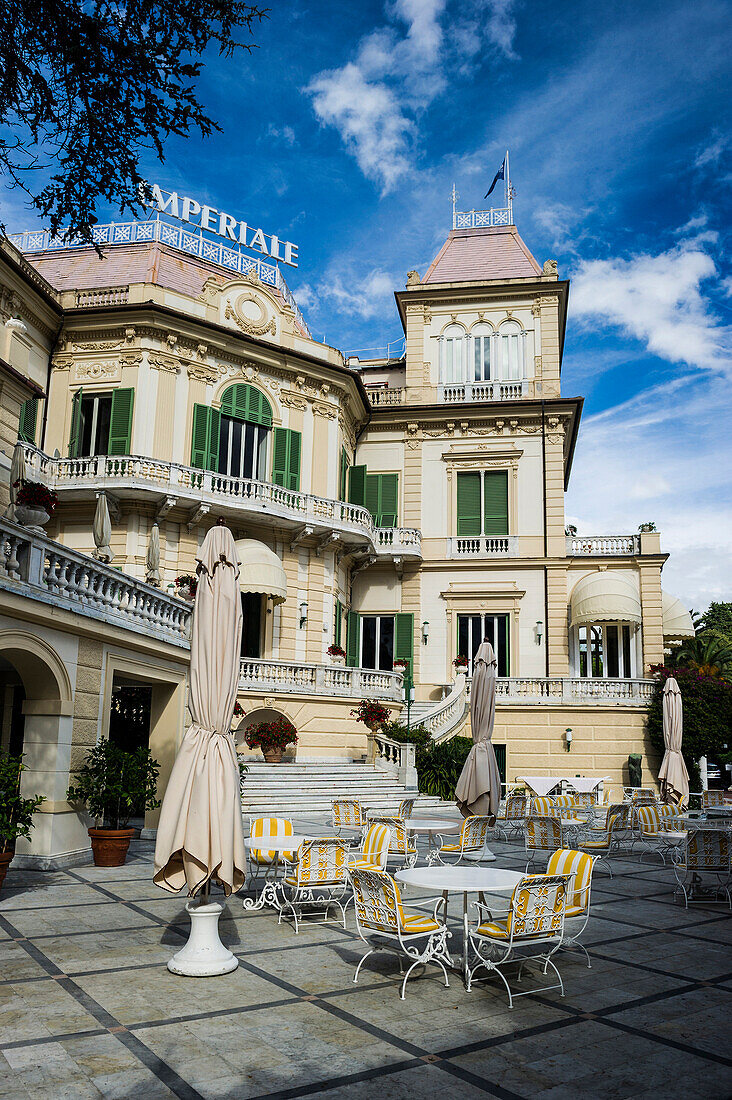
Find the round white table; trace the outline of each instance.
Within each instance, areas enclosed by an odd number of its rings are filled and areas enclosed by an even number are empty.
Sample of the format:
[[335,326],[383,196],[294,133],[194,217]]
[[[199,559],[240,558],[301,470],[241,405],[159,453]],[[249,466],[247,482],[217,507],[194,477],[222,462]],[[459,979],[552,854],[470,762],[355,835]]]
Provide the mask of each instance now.
[[461,820],[416,815],[405,818],[405,825],[408,832],[413,834],[422,833],[428,833],[428,851],[432,851],[440,845],[435,843],[434,838],[435,834],[439,835],[443,833],[454,833],[461,828]]
[[525,873],[517,872],[502,868],[495,868],[435,865],[431,866],[410,868],[396,873],[395,877],[401,884],[440,891],[445,899],[445,919],[447,920],[448,894],[453,893],[463,893],[463,939],[462,962],[463,979],[467,982],[468,954],[469,941],[468,930],[468,894],[477,893],[482,896],[486,893],[510,896],[518,883],[526,877]]

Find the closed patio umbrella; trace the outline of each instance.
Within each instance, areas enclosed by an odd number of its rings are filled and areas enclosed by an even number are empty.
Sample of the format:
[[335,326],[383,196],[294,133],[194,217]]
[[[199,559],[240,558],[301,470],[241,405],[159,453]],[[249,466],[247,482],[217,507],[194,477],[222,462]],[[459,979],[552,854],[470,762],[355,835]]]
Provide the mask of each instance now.
[[93,523],[93,533],[95,548],[93,555],[96,559],[106,563],[111,561],[113,554],[110,546],[111,534],[111,523],[107,499],[105,493],[99,493]]
[[14,448],[11,464],[9,494],[10,492],[10,503],[6,511],[6,518],[12,521],[15,516],[15,508],[19,486],[16,489],[16,483],[25,481],[27,477],[25,458],[25,450],[22,442],[18,441]]
[[661,796],[665,801],[679,804],[689,797],[689,775],[681,751],[683,728],[682,698],[677,681],[673,677],[669,677],[664,685],[662,706],[665,753],[658,775],[661,788]]
[[[467,758],[455,789],[455,799],[463,816],[497,814],[500,798],[501,787],[500,774],[491,740],[495,717],[496,681],[496,657],[491,643],[485,640],[480,646],[474,660],[470,702],[471,726],[474,744]],[[480,859],[495,859],[485,847]]]
[[150,535],[147,552],[146,567],[146,579],[148,583],[156,587],[160,585],[160,547],[159,528],[157,524],[153,524]]
[[175,761],[162,805],[156,843],[154,883],[174,893],[186,886],[191,897],[205,889],[202,905],[186,905],[192,921],[191,937],[185,947],[167,964],[170,971],[197,977],[226,973],[238,966],[237,958],[219,942],[217,924],[223,906],[208,903],[208,884],[212,878],[221,884],[226,896],[240,889],[245,883],[246,865],[239,788],[239,773],[234,742],[230,732],[238,682],[242,623],[238,562],[232,534],[225,526],[216,526],[206,535],[198,559],[198,583],[192,624],[189,710],[192,718]]

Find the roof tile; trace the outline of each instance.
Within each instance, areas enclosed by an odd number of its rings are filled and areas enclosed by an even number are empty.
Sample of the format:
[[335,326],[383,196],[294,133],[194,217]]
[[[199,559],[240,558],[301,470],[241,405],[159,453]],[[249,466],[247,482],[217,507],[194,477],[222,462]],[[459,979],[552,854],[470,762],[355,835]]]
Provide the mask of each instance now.
[[541,273],[541,268],[519,235],[515,225],[496,227],[452,230],[423,278],[422,283],[446,283],[529,277],[534,278]]

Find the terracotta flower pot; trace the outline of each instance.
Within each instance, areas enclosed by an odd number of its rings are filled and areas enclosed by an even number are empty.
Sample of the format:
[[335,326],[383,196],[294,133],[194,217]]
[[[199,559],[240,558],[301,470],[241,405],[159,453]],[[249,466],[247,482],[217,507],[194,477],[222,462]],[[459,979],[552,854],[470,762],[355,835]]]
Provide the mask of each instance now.
[[114,829],[89,828],[88,832],[91,842],[94,864],[103,867],[115,867],[124,865],[131,840],[135,832],[134,828]]
[[266,762],[271,764],[275,763],[279,763],[282,761],[283,751],[282,749],[273,749],[262,750]]
[[1,889],[10,863],[14,856],[15,852],[13,850],[0,852],[0,889]]

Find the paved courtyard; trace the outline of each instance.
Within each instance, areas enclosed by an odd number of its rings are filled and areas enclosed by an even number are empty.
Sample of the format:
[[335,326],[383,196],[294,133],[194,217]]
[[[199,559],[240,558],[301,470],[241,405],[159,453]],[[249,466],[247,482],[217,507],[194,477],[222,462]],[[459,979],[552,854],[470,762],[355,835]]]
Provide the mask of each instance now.
[[[399,1001],[396,959],[387,955],[371,956],[355,986],[352,973],[362,952],[351,911],[348,929],[308,923],[297,937],[268,910],[246,916],[237,897],[230,899],[221,922],[222,937],[241,960],[238,971],[225,977],[195,980],[171,976],[164,964],[186,938],[185,898],[167,895],[152,884],[152,843],[136,841],[126,867],[106,870],[88,866],[58,873],[10,872],[0,898],[0,1097],[83,1100],[104,1097],[132,1100],[323,1096],[330,1097],[466,1097],[719,1098],[732,1095],[729,1023],[732,965],[729,949],[732,921],[722,904],[685,910],[672,902],[672,873],[653,862],[615,861],[613,879],[598,871],[593,892],[593,916],[584,938],[593,959],[590,971],[579,954],[564,952],[558,961],[567,989],[520,999],[512,1012],[496,978],[466,993],[457,974],[446,990],[434,968],[410,981],[405,1002]],[[523,868],[518,846],[495,843],[499,866]],[[411,891],[407,899],[418,906],[427,896]]]

